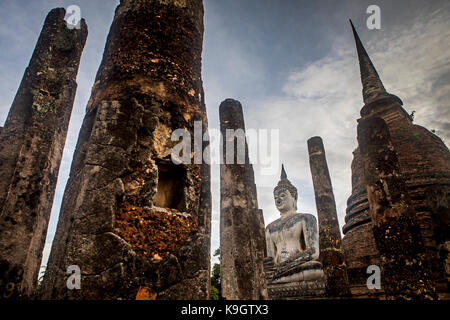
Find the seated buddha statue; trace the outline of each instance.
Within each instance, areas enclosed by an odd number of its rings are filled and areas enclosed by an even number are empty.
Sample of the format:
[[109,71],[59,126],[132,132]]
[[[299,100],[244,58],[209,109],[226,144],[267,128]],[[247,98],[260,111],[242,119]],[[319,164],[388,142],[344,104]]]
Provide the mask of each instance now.
[[282,167],[281,178],[278,184],[274,189],[274,198],[276,206],[282,216],[267,226],[266,232],[267,257],[265,260],[265,264],[268,283],[277,283],[324,280],[324,275],[322,269],[322,264],[318,261],[319,257],[319,247],[317,221],[313,215],[305,213],[297,213],[297,201],[298,195],[296,187],[292,185],[288,179],[283,165]]

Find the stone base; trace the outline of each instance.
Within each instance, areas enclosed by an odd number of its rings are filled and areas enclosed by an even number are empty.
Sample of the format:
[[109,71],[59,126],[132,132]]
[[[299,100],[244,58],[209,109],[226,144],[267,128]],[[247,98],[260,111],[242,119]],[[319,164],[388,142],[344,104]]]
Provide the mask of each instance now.
[[311,261],[300,264],[287,269],[287,266],[284,266],[285,269],[275,266],[272,258],[266,257],[264,261],[264,266],[269,297],[272,300],[291,300],[314,299],[323,299],[325,296],[325,292],[326,278],[320,262],[316,261]]
[[268,283],[268,290],[269,296],[271,300],[291,300],[314,299],[320,299],[325,297],[325,280],[310,280],[312,281],[307,281],[284,283]]

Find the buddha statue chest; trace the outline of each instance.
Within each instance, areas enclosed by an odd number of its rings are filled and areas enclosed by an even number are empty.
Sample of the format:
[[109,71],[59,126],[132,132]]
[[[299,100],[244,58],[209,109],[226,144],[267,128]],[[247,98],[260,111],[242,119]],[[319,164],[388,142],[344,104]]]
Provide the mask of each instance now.
[[280,264],[299,255],[300,253],[305,252],[307,248],[304,229],[306,228],[305,224],[311,224],[311,217],[315,218],[308,214],[300,214],[296,213],[290,215],[287,217],[283,217],[273,222],[268,228],[269,237],[272,242],[274,263],[276,264]]

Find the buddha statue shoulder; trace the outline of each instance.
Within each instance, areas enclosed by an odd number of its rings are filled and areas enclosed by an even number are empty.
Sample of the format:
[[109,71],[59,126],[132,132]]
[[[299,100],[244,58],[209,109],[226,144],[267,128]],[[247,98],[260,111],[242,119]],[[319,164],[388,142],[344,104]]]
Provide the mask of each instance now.
[[274,282],[283,282],[309,280],[317,280],[323,278],[322,264],[319,261],[319,248],[317,220],[313,215],[306,213],[297,213],[297,203],[298,195],[296,187],[292,185],[288,179],[283,165],[282,167],[281,178],[274,190],[274,198],[276,207],[280,213],[281,217],[267,226],[266,231],[266,237],[267,253],[266,264],[271,265],[270,279]]

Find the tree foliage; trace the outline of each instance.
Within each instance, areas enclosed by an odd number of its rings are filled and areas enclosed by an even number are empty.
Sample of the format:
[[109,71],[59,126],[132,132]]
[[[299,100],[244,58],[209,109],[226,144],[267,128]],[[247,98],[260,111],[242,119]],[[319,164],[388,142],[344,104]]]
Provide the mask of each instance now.
[[[213,266],[212,270],[211,279],[211,300],[217,300],[221,299],[221,290],[220,269],[220,264],[216,263]],[[220,259],[220,248],[219,248],[217,249],[216,249],[213,255],[219,257],[219,261]]]

